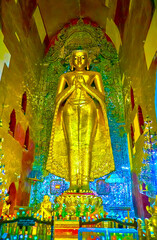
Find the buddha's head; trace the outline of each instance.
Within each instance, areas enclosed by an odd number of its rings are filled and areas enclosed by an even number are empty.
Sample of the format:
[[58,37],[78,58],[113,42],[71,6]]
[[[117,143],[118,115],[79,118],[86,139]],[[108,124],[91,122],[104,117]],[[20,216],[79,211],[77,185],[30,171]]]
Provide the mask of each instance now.
[[44,195],[44,199],[43,200],[44,202],[48,202],[50,198],[48,195]]
[[76,50],[72,52],[72,56],[71,67],[72,71],[74,67],[75,69],[76,70],[80,70],[78,71],[84,70],[87,66],[87,70],[89,70],[88,57],[88,55],[86,51],[84,50]]

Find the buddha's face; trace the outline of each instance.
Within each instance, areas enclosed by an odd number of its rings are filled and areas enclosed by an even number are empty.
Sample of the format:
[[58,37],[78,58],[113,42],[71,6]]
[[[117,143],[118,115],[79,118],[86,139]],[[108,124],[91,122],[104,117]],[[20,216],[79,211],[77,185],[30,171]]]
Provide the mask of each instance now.
[[87,65],[87,53],[85,51],[81,51],[82,50],[78,51],[74,51],[73,54],[72,59],[72,63],[76,71],[77,70],[84,70]]
[[46,195],[44,197],[44,202],[48,202],[49,201],[49,197],[50,196]]

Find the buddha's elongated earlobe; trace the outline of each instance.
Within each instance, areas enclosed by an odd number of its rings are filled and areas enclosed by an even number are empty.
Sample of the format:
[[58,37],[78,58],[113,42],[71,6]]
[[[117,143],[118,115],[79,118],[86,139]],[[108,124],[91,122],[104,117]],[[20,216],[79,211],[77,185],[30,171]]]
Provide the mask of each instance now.
[[87,64],[87,70],[89,70],[89,61]]
[[74,71],[73,58],[73,53],[72,56],[70,58],[70,65],[71,71]]
[[87,61],[87,70],[89,70],[90,64],[89,58]]
[[72,72],[74,69],[74,67],[72,63],[70,64],[71,70]]

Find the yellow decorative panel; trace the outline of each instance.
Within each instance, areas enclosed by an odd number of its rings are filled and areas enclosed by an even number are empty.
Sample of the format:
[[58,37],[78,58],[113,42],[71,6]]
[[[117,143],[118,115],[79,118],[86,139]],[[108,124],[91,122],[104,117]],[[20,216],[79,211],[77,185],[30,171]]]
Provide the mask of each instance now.
[[134,145],[133,151],[133,155],[135,155],[136,151],[136,147]]
[[106,7],[110,7],[111,3],[110,4],[110,0],[105,0],[105,5]]
[[45,27],[40,13],[40,12],[38,5],[34,13],[34,17],[37,28],[41,42],[43,43],[44,39],[45,39],[46,33]]
[[118,28],[112,19],[108,19],[107,17],[106,28],[106,33],[110,38],[115,46],[115,47],[117,51],[118,53],[119,51],[120,45],[122,45],[122,43],[120,35]]
[[20,41],[20,39],[18,34],[17,33],[16,31],[15,34],[15,35],[18,41],[19,43]]
[[9,68],[10,58],[11,56],[8,50],[3,41],[4,37],[2,32],[0,29],[0,80],[2,75],[4,64],[6,64]]
[[157,10],[155,10],[152,20],[148,33],[146,39],[144,46],[145,58],[146,58],[147,68],[149,69],[150,66],[154,56],[157,50]]
[[134,1],[130,0],[129,8],[129,12],[130,12],[132,7],[132,2]]
[[134,127],[135,131],[134,133],[134,137],[135,143],[137,141],[140,135],[140,131],[138,118],[138,114],[136,113],[134,120]]
[[128,150],[130,163],[130,168],[132,171],[132,159],[131,148],[130,147],[131,145],[129,133],[127,134],[128,144]]
[[123,72],[122,79],[122,86],[124,84],[125,76],[125,74]]

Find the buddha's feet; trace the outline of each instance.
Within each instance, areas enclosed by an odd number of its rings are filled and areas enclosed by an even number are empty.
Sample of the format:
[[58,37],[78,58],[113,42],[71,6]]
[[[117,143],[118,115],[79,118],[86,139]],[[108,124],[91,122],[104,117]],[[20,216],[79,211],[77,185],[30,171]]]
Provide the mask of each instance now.
[[[101,197],[96,196],[89,190],[83,190],[81,189],[82,192],[77,193],[72,191],[76,191],[76,189],[72,190],[68,190],[61,195],[59,196],[55,199],[55,203],[59,203],[59,207],[56,211],[63,213],[63,205],[65,209],[65,204],[66,206],[66,210],[67,216],[70,215],[79,217],[78,216],[78,215],[81,216],[98,215],[99,217],[100,212],[104,213],[103,212],[102,200]],[[93,212],[94,209],[94,214]]]
[[82,185],[80,189],[79,190],[85,191],[83,190],[88,191],[90,190],[89,185]]
[[71,186],[70,186],[68,190],[65,192],[71,192],[78,193],[79,191],[79,187],[77,185],[73,185]]
[[82,193],[92,193],[92,192],[89,187],[89,185],[83,185],[79,188],[79,192]]
[[76,186],[78,185],[72,185],[74,186],[70,186],[70,188],[64,192],[78,193],[92,193],[92,192],[89,187],[89,185],[84,185],[80,187]]

